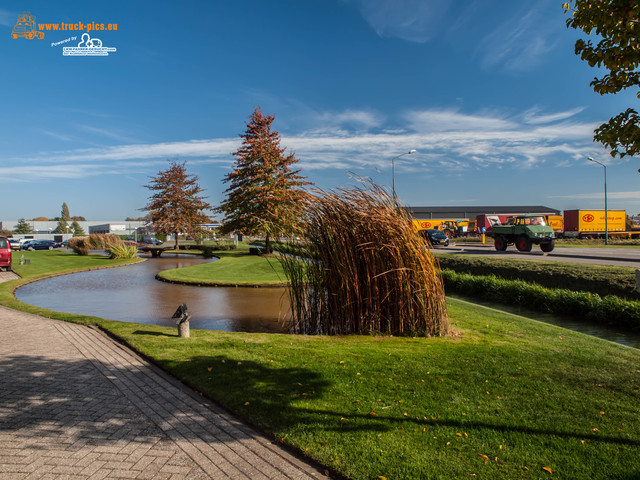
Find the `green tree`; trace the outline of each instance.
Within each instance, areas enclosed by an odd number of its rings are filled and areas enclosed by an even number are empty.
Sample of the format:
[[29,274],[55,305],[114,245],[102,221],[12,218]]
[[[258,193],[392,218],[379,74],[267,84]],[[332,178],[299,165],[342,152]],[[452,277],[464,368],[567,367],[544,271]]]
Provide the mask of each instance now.
[[213,208],[199,194],[204,190],[197,184],[198,176],[187,174],[185,162],[170,161],[170,167],[166,170],[160,172],[144,187],[156,192],[149,198],[149,202],[144,209],[150,213],[155,232],[163,234],[173,234],[175,238],[175,247],[177,250],[179,243],[178,234],[183,233],[194,235],[200,231],[200,224],[208,223],[209,219],[202,211]]
[[236,161],[233,171],[225,176],[224,182],[230,184],[225,192],[227,197],[215,211],[225,215],[222,231],[226,233],[236,231],[246,234],[265,234],[265,252],[270,253],[270,237],[293,234],[298,227],[304,191],[300,187],[309,184],[292,166],[298,162],[293,153],[285,155],[286,148],[280,147],[280,137],[278,132],[271,129],[275,116],[264,115],[258,106],[249,118],[245,133],[241,135],[243,142],[241,146],[234,154]]
[[19,219],[17,224],[13,231],[17,234],[28,234],[33,233],[33,230],[31,225],[23,218]]
[[53,233],[58,233],[65,234],[69,232],[69,227],[68,223],[70,220],[70,215],[69,210],[67,204],[63,202],[61,211],[61,215],[58,220],[58,223]]
[[84,230],[78,222],[79,221],[75,220],[70,224],[70,229],[72,230],[73,234],[74,237],[79,236],[85,236],[86,234]]
[[[575,52],[592,67],[606,70],[604,76],[595,78],[590,84],[598,94],[614,94],[631,87],[640,87],[640,3],[636,0],[573,0],[563,4],[564,11],[572,16],[566,20],[568,28],[579,29],[590,35],[594,30],[599,37],[598,43],[594,45],[591,40],[578,39],[575,44]],[[611,156],[633,156],[640,151],[640,117],[635,109],[629,108],[596,129],[594,139],[611,149]],[[636,95],[640,99],[640,88]]]

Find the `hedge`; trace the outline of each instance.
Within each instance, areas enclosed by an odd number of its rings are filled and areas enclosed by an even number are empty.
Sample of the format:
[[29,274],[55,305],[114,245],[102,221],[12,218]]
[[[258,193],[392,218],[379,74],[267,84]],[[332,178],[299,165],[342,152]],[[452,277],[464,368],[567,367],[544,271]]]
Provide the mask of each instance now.
[[508,280],[491,275],[474,275],[455,272],[451,270],[442,270],[446,292],[482,297],[484,299],[504,304],[518,304],[539,311],[576,317],[592,322],[629,328],[640,328],[640,301],[629,301],[613,295],[601,296],[595,293],[565,289],[550,288],[520,280]]
[[465,256],[446,254],[437,254],[442,270],[450,270],[460,273],[485,276],[490,275],[509,280],[521,280],[546,287],[594,293],[603,297],[611,295],[630,300],[640,300],[640,295],[635,289],[635,269],[631,267],[625,267],[538,261]]

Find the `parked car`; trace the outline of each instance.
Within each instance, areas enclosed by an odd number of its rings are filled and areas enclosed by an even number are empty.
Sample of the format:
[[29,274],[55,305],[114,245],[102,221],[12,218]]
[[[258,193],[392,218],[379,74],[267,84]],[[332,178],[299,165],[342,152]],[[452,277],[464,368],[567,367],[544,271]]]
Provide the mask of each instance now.
[[445,247],[449,245],[449,238],[442,231],[435,229],[424,229],[419,231],[423,238],[429,242],[433,246],[443,246]]
[[23,244],[21,250],[52,250],[61,246],[58,243],[52,240],[35,240]]
[[0,269],[3,268],[7,271],[11,271],[12,253],[11,247],[7,238],[0,235]]
[[163,244],[163,242],[150,236],[142,236],[138,241],[138,243],[148,244],[155,245],[159,245]]
[[9,236],[8,241],[13,251],[14,250],[19,250],[21,245],[20,239],[12,238],[14,237],[10,237]]

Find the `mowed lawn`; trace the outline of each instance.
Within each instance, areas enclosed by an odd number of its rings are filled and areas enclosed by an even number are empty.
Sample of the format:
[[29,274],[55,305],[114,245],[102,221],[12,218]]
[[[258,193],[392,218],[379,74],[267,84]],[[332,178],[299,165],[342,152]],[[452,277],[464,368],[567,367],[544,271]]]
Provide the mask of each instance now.
[[449,312],[457,334],[448,338],[402,338],[371,336],[325,337],[192,331],[192,339],[179,339],[174,329],[109,322],[104,326],[196,388],[272,434],[278,439],[353,479],[437,479],[480,478],[491,479],[548,478],[631,479],[640,476],[640,351],[520,317],[450,299]]
[[274,438],[327,465],[333,471],[354,479],[456,479],[461,478],[516,479],[562,478],[567,479],[627,479],[640,478],[640,351],[521,317],[448,298],[449,316],[456,332],[448,338],[418,338],[370,336],[335,337],[237,333],[191,330],[192,338],[178,338],[176,329],[119,322],[36,309],[9,298],[16,284],[61,271],[117,264],[101,258],[86,258],[55,252],[28,252],[33,263],[15,268],[26,279],[0,285],[0,303],[62,319],[101,325],[197,389],[255,424]]
[[281,265],[276,256],[267,255],[265,256],[249,255],[245,252],[215,252],[219,259],[213,262],[177,269],[160,272],[158,276],[163,280],[182,283],[213,286],[279,286],[286,285],[287,280]]

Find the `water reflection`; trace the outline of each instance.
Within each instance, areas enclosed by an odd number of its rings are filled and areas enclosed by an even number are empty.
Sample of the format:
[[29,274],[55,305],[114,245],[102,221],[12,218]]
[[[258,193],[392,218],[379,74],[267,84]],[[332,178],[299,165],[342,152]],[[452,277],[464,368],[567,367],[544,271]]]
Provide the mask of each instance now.
[[122,321],[169,326],[176,326],[170,318],[180,303],[186,302],[192,316],[190,323],[192,328],[233,331],[260,332],[284,332],[279,319],[289,306],[285,288],[210,288],[172,284],[156,280],[154,275],[164,270],[184,267],[211,261],[188,255],[163,254],[162,258],[154,258],[138,264],[122,267],[84,272],[47,279],[29,284],[16,290],[16,297],[23,302],[53,310],[95,316]]

